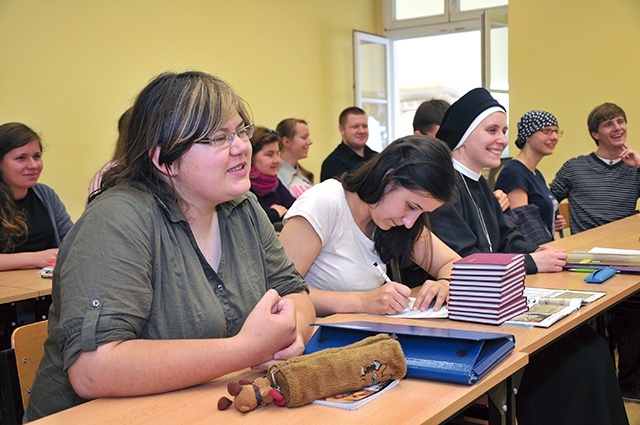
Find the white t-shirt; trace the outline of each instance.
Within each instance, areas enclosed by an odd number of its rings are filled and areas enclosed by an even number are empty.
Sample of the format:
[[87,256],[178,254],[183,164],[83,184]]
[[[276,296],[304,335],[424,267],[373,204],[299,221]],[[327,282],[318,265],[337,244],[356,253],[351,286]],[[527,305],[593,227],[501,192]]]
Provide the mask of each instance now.
[[281,161],[281,166],[278,173],[278,177],[288,188],[291,194],[296,198],[297,198],[312,186],[311,182],[300,172],[298,163],[294,169],[287,161]]
[[322,241],[322,249],[305,277],[306,282],[313,288],[338,291],[365,291],[375,289],[384,283],[384,279],[373,265],[376,261],[384,271],[385,267],[374,248],[374,243],[356,225],[346,200],[344,190],[340,182],[334,179],[329,179],[312,187],[303,193],[290,208],[284,218],[285,223],[288,218],[296,216],[304,217],[312,226]]

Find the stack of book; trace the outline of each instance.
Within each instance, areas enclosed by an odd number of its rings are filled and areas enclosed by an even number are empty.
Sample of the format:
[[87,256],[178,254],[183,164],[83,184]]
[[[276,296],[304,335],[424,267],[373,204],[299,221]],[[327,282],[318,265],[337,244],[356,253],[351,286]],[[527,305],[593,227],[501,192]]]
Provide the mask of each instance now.
[[474,253],[455,262],[451,279],[449,305],[449,318],[459,320],[492,324],[498,325],[514,317],[527,311],[527,299],[523,294],[526,274],[523,254],[483,253]]

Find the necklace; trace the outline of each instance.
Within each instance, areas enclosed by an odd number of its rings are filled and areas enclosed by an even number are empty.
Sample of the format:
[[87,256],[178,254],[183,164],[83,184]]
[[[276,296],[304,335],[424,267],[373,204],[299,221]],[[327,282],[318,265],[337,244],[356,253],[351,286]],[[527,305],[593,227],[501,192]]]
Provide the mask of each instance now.
[[460,174],[466,189],[478,215],[482,230],[488,243],[489,247],[489,252],[493,252],[492,242],[491,242],[483,215],[480,209],[476,203],[472,195],[465,178],[461,172]]

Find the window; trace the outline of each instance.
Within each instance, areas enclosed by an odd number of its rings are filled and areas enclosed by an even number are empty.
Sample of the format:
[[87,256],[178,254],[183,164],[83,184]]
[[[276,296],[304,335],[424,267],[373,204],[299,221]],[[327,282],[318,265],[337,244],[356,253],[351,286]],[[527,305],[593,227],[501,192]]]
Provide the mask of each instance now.
[[422,101],[434,98],[441,98],[451,103],[469,90],[479,86],[485,87],[508,109],[508,31],[506,15],[508,0],[385,0],[384,7],[385,36],[390,40],[390,55],[392,76],[390,95],[392,121],[388,141],[413,133],[412,122],[415,111]]

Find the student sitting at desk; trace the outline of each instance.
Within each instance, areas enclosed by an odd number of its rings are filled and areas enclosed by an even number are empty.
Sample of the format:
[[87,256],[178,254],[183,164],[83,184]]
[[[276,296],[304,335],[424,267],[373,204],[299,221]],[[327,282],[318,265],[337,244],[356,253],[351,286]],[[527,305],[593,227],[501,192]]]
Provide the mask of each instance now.
[[65,207],[55,192],[48,186],[37,183],[43,168],[41,139],[34,131],[24,124],[14,122],[0,125],[0,270],[6,270],[26,268],[42,268],[55,262],[60,243],[73,224]]
[[413,260],[437,279],[424,282],[413,308],[426,310],[433,299],[438,311],[447,297],[452,263],[460,257],[430,232],[423,213],[432,211],[451,199],[454,183],[450,152],[442,143],[427,136],[410,136],[394,141],[381,153],[358,168],[343,175],[341,181],[330,179],[314,186],[302,194],[285,215],[285,224],[280,238],[289,257],[311,287],[310,294],[319,315],[338,313],[363,312],[394,315],[409,305],[410,288],[397,282],[386,283],[372,263],[384,264],[394,258],[398,259],[401,265]]
[[[475,252],[506,252],[531,253],[526,262],[528,271],[560,271],[565,263],[566,253],[549,246],[542,250],[526,241],[511,225],[505,222],[499,205],[480,173],[483,167],[495,167],[499,162],[502,151],[507,145],[506,133],[507,127],[506,110],[485,89],[479,88],[468,92],[448,109],[437,137],[450,146],[456,171],[457,196],[454,202],[428,215],[434,233],[451,246],[462,256]],[[519,425],[538,424],[628,424],[622,397],[616,381],[615,369],[604,340],[589,326],[585,325],[572,331],[530,356],[529,364],[525,368],[517,396],[517,419]]]
[[281,165],[281,160],[279,154],[279,145],[281,138],[277,131],[270,130],[262,126],[256,126],[255,131],[250,137],[252,149],[250,178],[251,184],[250,190],[255,194],[260,204],[267,214],[271,222],[281,227],[282,218],[296,199],[278,177],[278,171]]
[[98,397],[134,396],[165,392],[197,385],[234,371],[300,355],[311,332],[310,324],[316,318],[305,282],[285,254],[273,228],[253,195],[248,193],[251,150],[248,134],[251,127],[246,105],[224,81],[204,73],[190,72],[179,74],[165,73],[152,80],[136,99],[127,131],[125,156],[102,177],[101,192],[90,203],[63,243],[54,273],[48,337],[26,414],[30,421]]

